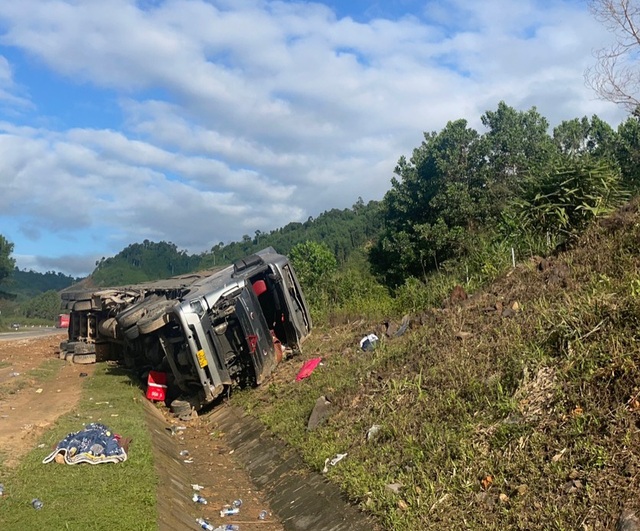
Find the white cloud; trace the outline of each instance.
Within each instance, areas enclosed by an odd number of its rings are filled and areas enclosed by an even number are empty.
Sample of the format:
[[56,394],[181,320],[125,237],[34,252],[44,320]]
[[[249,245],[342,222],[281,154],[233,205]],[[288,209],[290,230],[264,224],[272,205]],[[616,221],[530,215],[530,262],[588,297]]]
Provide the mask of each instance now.
[[[596,101],[581,81],[584,68],[593,62],[590,52],[609,37],[590,17],[584,5],[569,1],[430,1],[423,10],[393,19],[338,18],[326,5],[308,2],[193,0],[137,1],[22,0],[0,3],[1,44],[14,52],[0,57],[0,101],[9,102],[21,118],[0,123],[0,216],[13,216],[29,238],[44,241],[50,232],[73,241],[75,230],[87,231],[75,241],[109,246],[96,254],[109,255],[143,238],[171,241],[194,252],[257,230],[267,231],[331,208],[351,206],[357,198],[380,199],[388,187],[396,161],[420,143],[423,131],[440,130],[448,120],[464,118],[481,130],[480,114],[496,108],[500,99],[522,110],[534,106],[553,123],[594,113],[616,125],[624,113],[610,105]],[[118,104],[124,117],[112,127],[91,126],[87,116],[77,125],[54,130],[41,124],[55,122],[55,101],[33,100],[30,113],[23,111],[31,96],[18,75],[21,58],[90,99],[91,94]],[[36,115],[45,102],[49,116]]]

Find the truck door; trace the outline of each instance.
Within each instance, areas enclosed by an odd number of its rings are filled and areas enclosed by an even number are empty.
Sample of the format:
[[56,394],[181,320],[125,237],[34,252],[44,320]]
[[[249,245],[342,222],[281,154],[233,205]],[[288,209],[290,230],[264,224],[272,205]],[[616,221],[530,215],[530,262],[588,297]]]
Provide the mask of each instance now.
[[236,303],[236,314],[244,333],[251,363],[255,376],[255,383],[259,385],[267,377],[271,374],[277,363],[274,346],[270,332],[256,296],[252,289],[244,288]]

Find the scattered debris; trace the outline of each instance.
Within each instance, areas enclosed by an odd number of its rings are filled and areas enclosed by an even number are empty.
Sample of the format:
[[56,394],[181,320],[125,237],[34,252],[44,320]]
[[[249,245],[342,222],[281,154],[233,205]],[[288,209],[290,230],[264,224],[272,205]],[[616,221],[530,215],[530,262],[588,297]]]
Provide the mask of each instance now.
[[195,503],[206,505],[209,502],[204,497],[196,493],[194,493],[192,499]]
[[42,388],[38,388],[35,392],[38,394],[40,394],[44,391],[43,390]]
[[268,512],[265,510],[261,510],[258,516],[258,519],[261,520],[265,520],[268,515]]
[[296,381],[299,381],[310,376],[317,366],[321,363],[322,359],[321,357],[317,357],[309,360],[305,362],[296,377]]
[[227,516],[231,516],[239,514],[240,510],[236,507],[226,507],[228,508],[223,508],[220,512],[220,516],[222,517]]
[[89,374],[85,372],[81,372],[80,374],[79,372],[79,377],[87,377],[88,375]]
[[364,351],[369,351],[374,350],[379,340],[379,338],[374,334],[369,334],[361,339],[360,344],[359,342],[360,348]]
[[338,453],[334,458],[330,459],[329,458],[325,459],[325,465],[322,471],[322,473],[327,473],[328,471],[328,465],[333,466],[334,466],[348,455],[347,453],[343,453],[343,454]]
[[319,397],[316,401],[315,405],[309,418],[307,426],[307,430],[311,431],[312,430],[319,426],[322,422],[329,415],[331,403],[324,395]]
[[42,509],[43,505],[43,502],[40,500],[36,498],[32,500],[31,504],[34,509],[38,510]]
[[204,487],[200,485],[196,484],[192,484],[191,486],[193,490],[198,492],[205,488]]

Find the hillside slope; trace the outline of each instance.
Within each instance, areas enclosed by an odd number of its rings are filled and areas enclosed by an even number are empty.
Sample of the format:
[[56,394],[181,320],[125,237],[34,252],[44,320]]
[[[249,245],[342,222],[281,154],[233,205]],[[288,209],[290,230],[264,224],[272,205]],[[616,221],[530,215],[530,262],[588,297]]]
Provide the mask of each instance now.
[[[340,484],[353,501],[378,517],[385,528],[394,530],[439,529],[613,529],[621,514],[640,513],[640,244],[640,215],[637,201],[591,228],[571,249],[544,260],[537,257],[519,265],[489,288],[464,300],[454,297],[441,307],[412,318],[412,328],[400,337],[385,336],[385,327],[361,321],[338,329],[317,329],[304,346],[305,357],[285,361],[269,385],[233,397],[301,452],[309,464],[320,471],[336,454],[347,454],[337,465],[328,467],[327,476]],[[329,416],[317,429],[306,430],[309,416],[319,396],[330,398]],[[295,376],[305,358],[322,357],[324,362],[306,380],[295,382]],[[361,337],[375,330],[383,339],[372,353],[358,348]],[[367,436],[375,425],[376,436]]]

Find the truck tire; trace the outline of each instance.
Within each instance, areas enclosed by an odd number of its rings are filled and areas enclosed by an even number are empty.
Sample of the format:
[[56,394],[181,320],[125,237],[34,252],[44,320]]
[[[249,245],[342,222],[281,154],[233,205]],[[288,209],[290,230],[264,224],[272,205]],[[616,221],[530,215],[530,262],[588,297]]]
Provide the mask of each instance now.
[[112,317],[104,320],[99,323],[98,328],[99,333],[107,337],[115,339],[117,336],[117,323],[116,318]]
[[95,353],[89,353],[85,354],[74,354],[72,360],[74,364],[91,364],[96,363],[97,358]]
[[125,337],[130,341],[135,341],[141,333],[138,330],[138,324],[133,324],[135,325],[131,326],[124,331],[124,337]]
[[164,300],[153,296],[139,303],[124,311],[116,317],[117,322],[125,330],[137,324],[140,319],[146,315],[149,310],[149,308],[159,301]]
[[149,334],[163,327],[169,322],[171,317],[170,313],[170,309],[175,305],[175,301],[172,300],[168,301],[164,301],[156,306],[149,309],[149,311],[138,323],[138,329],[140,334]]
[[91,300],[83,300],[79,301],[76,301],[73,306],[73,311],[77,312],[82,311],[87,311],[93,309],[93,305]]

